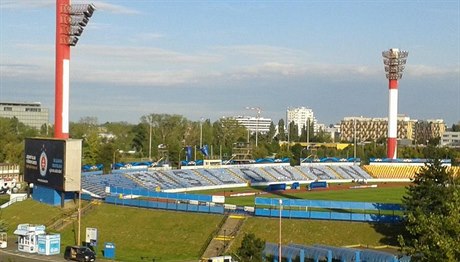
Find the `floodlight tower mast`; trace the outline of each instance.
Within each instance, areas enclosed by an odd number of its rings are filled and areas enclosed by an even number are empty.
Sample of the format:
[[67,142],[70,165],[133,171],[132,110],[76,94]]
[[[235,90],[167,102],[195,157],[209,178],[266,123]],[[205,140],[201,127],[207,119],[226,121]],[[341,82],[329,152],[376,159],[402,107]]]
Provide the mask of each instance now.
[[71,5],[70,0],[56,0],[56,50],[55,73],[55,113],[54,138],[69,139],[69,99],[70,53],[70,46],[75,46],[78,41],[78,38],[82,33],[90,18],[95,10],[95,6],[91,4],[87,4]]
[[401,51],[396,48],[392,48],[387,51],[383,51],[382,54],[385,66],[386,76],[389,81],[389,104],[388,127],[387,150],[387,157],[391,159],[397,159],[397,128],[398,94],[398,80],[402,78],[402,73],[405,67],[407,56],[408,58],[408,51]]

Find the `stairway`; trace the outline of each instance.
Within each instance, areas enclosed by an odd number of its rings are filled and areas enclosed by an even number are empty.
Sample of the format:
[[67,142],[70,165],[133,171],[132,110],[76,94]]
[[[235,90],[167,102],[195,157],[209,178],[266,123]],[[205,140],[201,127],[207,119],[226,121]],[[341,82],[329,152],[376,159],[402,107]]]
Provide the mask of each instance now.
[[202,256],[202,261],[207,261],[207,258],[212,257],[219,256],[223,255],[230,246],[237,235],[241,227],[245,220],[245,216],[237,215],[229,215],[219,230],[217,234],[211,241]]

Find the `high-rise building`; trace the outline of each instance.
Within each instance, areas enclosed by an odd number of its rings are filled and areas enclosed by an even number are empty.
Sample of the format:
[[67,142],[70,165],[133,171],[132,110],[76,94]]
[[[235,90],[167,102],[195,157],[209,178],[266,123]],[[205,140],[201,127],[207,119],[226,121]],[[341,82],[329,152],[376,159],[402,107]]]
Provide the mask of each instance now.
[[[379,139],[387,137],[388,122],[388,118],[376,118],[354,117],[346,117],[341,121],[340,128],[340,137],[341,141],[345,141],[350,142],[354,141],[355,137],[357,142],[371,141],[375,141]],[[414,126],[415,120],[411,120],[409,117],[400,115],[397,119],[397,139],[408,139],[412,141],[414,132]]]
[[435,138],[439,138],[441,139],[446,130],[446,126],[443,120],[441,119],[430,119],[422,121],[417,121],[415,125],[415,129],[414,140],[416,140],[416,143],[421,144],[425,144],[431,139]]
[[17,118],[20,122],[39,130],[43,125],[49,125],[49,109],[42,107],[40,102],[25,103],[17,102],[0,102],[0,117],[9,118]]
[[[375,141],[383,138],[387,138],[388,118],[376,118],[354,117],[346,117],[341,121],[340,128],[340,137],[341,141],[353,142],[355,137],[357,142],[371,141]],[[441,138],[446,128],[443,120],[439,119],[433,120],[415,120],[403,115],[399,115],[397,119],[397,140],[412,140],[419,144],[425,144],[427,140],[434,138]]]
[[252,133],[258,132],[259,133],[266,133],[269,131],[272,120],[269,118],[258,117],[246,116],[237,116],[232,118],[235,120],[241,125],[245,127]]
[[305,107],[298,107],[294,108],[288,108],[287,111],[286,116],[287,122],[286,120],[286,124],[288,127],[290,123],[294,122],[294,123],[298,128],[298,135],[301,135],[303,129],[305,129],[309,124],[314,125],[309,129],[313,129],[313,132],[316,133],[318,132],[317,120],[314,116],[314,114],[313,110]]

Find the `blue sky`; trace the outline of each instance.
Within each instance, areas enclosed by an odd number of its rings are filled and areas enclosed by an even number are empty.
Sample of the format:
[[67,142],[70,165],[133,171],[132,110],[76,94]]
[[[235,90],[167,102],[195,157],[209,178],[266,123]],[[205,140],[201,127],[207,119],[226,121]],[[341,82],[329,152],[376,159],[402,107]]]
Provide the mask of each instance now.
[[[327,124],[337,123],[346,116],[387,117],[388,111],[388,81],[385,76],[381,52],[390,48],[398,48],[409,51],[406,69],[399,85],[399,112],[415,119],[444,119],[449,126],[460,121],[460,4],[459,0],[445,1],[206,1],[177,1],[122,0],[118,1],[72,1],[72,3],[94,3],[97,9],[76,46],[71,49],[71,82],[70,117],[73,122],[87,116],[94,116],[102,123],[108,121],[127,121],[136,124],[142,115],[153,113],[179,114],[197,122],[201,117],[216,121],[220,116],[255,115],[255,111],[247,111],[245,107],[261,107],[261,116],[271,118],[276,123],[285,116],[287,107],[305,106],[313,109],[319,122]],[[54,114],[55,0],[0,0],[0,101],[39,101]]]

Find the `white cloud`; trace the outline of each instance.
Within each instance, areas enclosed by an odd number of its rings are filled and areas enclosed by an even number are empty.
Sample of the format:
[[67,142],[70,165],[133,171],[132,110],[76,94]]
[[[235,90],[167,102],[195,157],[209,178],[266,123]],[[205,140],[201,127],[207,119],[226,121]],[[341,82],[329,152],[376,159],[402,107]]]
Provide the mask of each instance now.
[[[168,64],[183,64],[187,65],[194,64],[206,64],[218,62],[220,59],[219,57],[211,54],[187,54],[164,49],[152,47],[106,46],[91,46],[88,45],[84,46],[80,46],[80,50],[75,51],[82,55],[87,55],[91,57],[91,61],[97,60],[101,62],[106,62],[108,59],[114,67],[127,65],[131,66],[136,65],[143,65],[152,66]],[[113,63],[115,62],[120,64]]]
[[217,53],[224,54],[231,56],[243,57],[260,60],[269,61],[296,61],[305,60],[309,57],[308,53],[302,50],[298,50],[282,47],[271,46],[263,45],[238,45],[234,46],[225,46],[215,47],[211,50],[219,52]]
[[98,11],[105,11],[117,14],[122,14],[135,15],[141,13],[140,11],[126,7],[124,6],[111,4],[103,1],[95,1],[93,2]]
[[408,75],[418,77],[444,77],[452,75],[453,76],[458,76],[460,73],[460,69],[457,65],[457,67],[436,67],[427,65],[423,65],[420,64],[416,65],[407,65],[405,71]]

